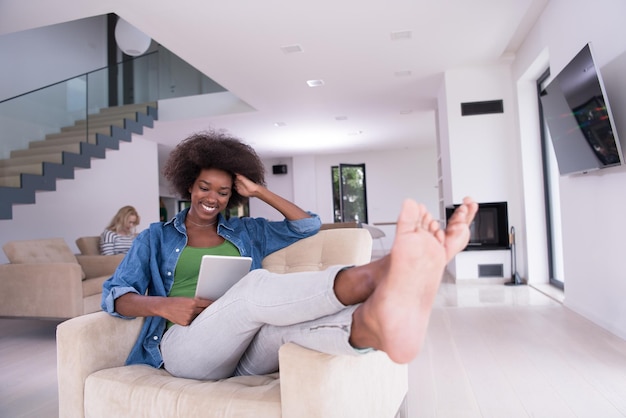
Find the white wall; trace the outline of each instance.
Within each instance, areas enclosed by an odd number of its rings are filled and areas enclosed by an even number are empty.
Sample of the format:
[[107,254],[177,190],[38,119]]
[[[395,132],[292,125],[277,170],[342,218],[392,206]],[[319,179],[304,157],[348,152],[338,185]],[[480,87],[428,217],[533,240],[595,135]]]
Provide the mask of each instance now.
[[[91,169],[80,169],[75,171],[75,179],[57,180],[57,191],[38,192],[36,196],[36,204],[13,206],[13,220],[0,220],[0,246],[9,241],[58,237],[64,238],[74,253],[78,251],[74,241],[81,236],[99,235],[107,225],[120,207],[127,205],[133,205],[141,216],[141,223],[137,230],[145,229],[151,222],[159,221],[159,200],[157,145],[134,134],[131,143],[121,142],[119,150],[107,150],[106,159],[93,159]],[[0,255],[0,263],[8,262],[3,251]]]
[[[626,234],[626,223],[622,222],[626,198],[623,187],[626,182],[626,167],[617,167],[579,176],[561,177],[560,182],[561,199],[560,203],[563,226],[565,278],[565,305],[619,336],[626,339],[626,305],[623,301],[626,290],[626,275],[623,263],[624,244],[622,239]],[[626,109],[626,86],[623,82],[626,66],[623,58],[626,53],[626,26],[623,21],[626,14],[626,2],[619,0],[598,0],[589,8],[589,2],[578,0],[550,0],[540,19],[521,47],[513,68],[513,80],[521,80],[541,55],[547,51],[552,74],[557,74],[587,42],[592,42],[594,56],[607,85],[609,100],[618,104],[618,109],[613,109],[622,143],[626,140],[626,113],[621,109]],[[526,130],[520,130],[520,144],[539,140],[537,133]],[[528,83],[521,83],[520,100],[528,100],[524,85],[528,88]],[[532,218],[527,217],[528,229],[541,228]],[[534,187],[542,187],[536,183],[537,179],[526,173],[525,182],[535,182]],[[531,115],[521,115],[520,126],[530,121]],[[521,147],[525,161],[533,160],[533,156]]]
[[[280,159],[268,159],[263,161],[265,168],[265,175],[267,187],[273,192],[290,201],[294,201],[294,185],[293,174],[294,168],[291,158],[282,158]],[[255,198],[250,201],[250,216],[255,217],[262,217],[270,220],[277,221],[284,219],[284,216],[268,205]],[[272,165],[281,164],[287,165],[287,174],[272,174]],[[302,209],[309,210],[305,205]]]
[[[106,16],[89,18],[0,36],[0,63],[2,63],[2,77],[0,77],[0,100],[4,100],[30,91],[107,66],[106,45]],[[45,68],[42,72],[42,62]]]

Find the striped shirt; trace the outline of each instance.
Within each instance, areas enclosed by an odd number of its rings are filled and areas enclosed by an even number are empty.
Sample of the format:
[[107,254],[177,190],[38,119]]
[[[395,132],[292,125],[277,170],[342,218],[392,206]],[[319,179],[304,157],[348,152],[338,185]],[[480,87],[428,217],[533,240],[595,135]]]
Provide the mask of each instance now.
[[114,232],[110,230],[106,229],[100,236],[100,251],[102,255],[126,254],[129,250],[136,235],[121,235]]

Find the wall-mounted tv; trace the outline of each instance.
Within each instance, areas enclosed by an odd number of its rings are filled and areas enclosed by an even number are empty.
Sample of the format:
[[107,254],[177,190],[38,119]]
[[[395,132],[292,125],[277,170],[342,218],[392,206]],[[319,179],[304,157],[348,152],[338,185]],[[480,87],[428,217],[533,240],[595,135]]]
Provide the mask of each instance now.
[[558,166],[561,175],[582,173],[623,164],[622,150],[617,135],[607,96],[601,76],[594,61],[590,44],[587,44],[549,83],[540,93],[540,99],[543,117],[547,124]]

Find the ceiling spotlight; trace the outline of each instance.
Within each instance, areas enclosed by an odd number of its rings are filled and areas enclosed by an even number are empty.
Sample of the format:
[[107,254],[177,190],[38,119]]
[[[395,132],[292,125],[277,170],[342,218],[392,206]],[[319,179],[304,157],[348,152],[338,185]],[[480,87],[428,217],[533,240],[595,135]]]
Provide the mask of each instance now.
[[274,123],[274,126],[277,127],[282,127],[286,126],[286,123],[284,122],[278,122]]
[[403,115],[411,114],[414,111],[411,109],[405,109],[400,111],[400,114]]
[[302,46],[295,44],[293,45],[282,46],[280,49],[281,49],[283,53],[288,54],[298,53],[303,52]]
[[359,131],[353,131],[348,133],[349,136],[354,136],[362,134],[364,132],[361,130],[357,130]]
[[337,116],[334,118],[338,121],[344,121],[348,119],[348,117],[346,116]]
[[393,74],[397,77],[406,77],[411,75],[412,73],[412,71],[410,70],[400,70],[398,71],[397,71]]
[[390,37],[392,41],[399,40],[404,40],[411,39],[412,37],[412,31],[408,30],[404,30],[406,31],[399,31],[391,32]]
[[311,87],[315,87],[322,86],[324,85],[324,81],[322,80],[308,80],[307,83],[308,86]]

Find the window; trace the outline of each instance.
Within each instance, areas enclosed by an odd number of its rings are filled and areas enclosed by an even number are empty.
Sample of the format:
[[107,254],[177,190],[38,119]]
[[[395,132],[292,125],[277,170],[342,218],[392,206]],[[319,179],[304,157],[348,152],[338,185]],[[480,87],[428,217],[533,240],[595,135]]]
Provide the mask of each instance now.
[[[550,284],[562,290],[565,288],[565,276],[563,264],[563,256],[562,237],[560,213],[561,213],[560,204],[559,173],[556,155],[550,140],[549,133],[543,114],[541,101],[538,98],[540,130],[542,145],[542,156],[544,183],[544,191],[546,222],[546,236],[548,247],[548,257],[549,279]],[[545,84],[550,75],[549,67],[544,74],[537,81],[537,97],[539,98],[542,91],[545,87]]]
[[334,222],[353,222],[368,223],[367,210],[365,164],[339,164],[341,165],[331,167],[331,173],[333,188],[333,196]]

